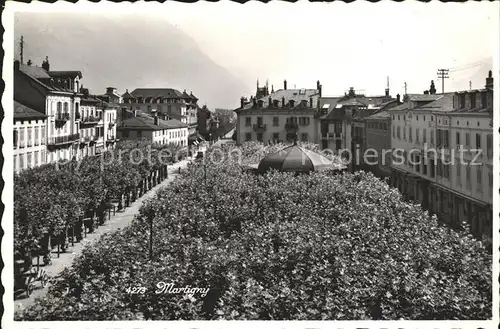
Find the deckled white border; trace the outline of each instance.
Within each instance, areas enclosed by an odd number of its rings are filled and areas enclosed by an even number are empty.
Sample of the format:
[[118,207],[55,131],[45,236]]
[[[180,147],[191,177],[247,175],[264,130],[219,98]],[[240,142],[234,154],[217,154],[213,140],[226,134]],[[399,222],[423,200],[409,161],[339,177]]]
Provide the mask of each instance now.
[[[169,4],[147,3],[123,3],[119,4],[107,2],[93,3],[80,1],[76,4],[60,2],[54,4],[40,3],[29,4],[8,2],[2,15],[2,24],[5,29],[3,47],[5,53],[2,76],[6,83],[2,101],[5,115],[1,130],[4,139],[3,152],[4,157],[3,176],[5,187],[2,193],[2,201],[5,207],[2,223],[4,234],[1,246],[4,268],[2,272],[2,283],[5,289],[3,299],[4,311],[1,328],[66,328],[70,325],[73,329],[84,328],[233,328],[253,328],[257,326],[264,328],[481,328],[496,328],[499,322],[499,285],[498,281],[499,273],[498,261],[499,257],[499,231],[500,227],[498,193],[500,186],[499,166],[500,162],[500,136],[498,132],[500,116],[500,17],[496,18],[496,34],[491,42],[494,46],[493,53],[494,101],[494,180],[493,185],[494,191],[493,216],[494,241],[493,246],[493,320],[487,321],[327,321],[165,321],[73,321],[69,323],[61,321],[24,322],[14,322],[13,281],[13,181],[12,150],[13,100],[13,87],[12,83],[14,52],[14,12],[24,11],[47,12],[101,12],[105,9],[107,13],[159,11]],[[188,4],[198,11],[200,6],[213,6],[218,4],[197,3],[199,4]],[[241,5],[241,11],[245,6],[266,5],[258,3]],[[497,10],[492,12],[500,12],[500,4],[496,2]],[[303,1],[292,5],[306,5]],[[227,5],[222,9],[227,11]]]

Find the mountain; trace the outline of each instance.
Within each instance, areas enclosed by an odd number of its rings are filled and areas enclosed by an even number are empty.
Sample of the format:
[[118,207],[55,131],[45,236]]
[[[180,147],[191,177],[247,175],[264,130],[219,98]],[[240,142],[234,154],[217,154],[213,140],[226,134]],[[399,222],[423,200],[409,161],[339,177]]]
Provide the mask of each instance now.
[[96,94],[104,93],[107,86],[117,87],[120,93],[140,87],[169,87],[193,92],[199,99],[199,104],[207,103],[209,107],[235,108],[239,106],[240,96],[250,94],[250,89],[230,72],[210,59],[197,45],[193,39],[163,19],[129,14],[121,14],[30,13],[17,13],[15,19],[15,51],[18,59],[20,36],[24,36],[24,61],[31,59],[34,65],[40,66],[44,58],[48,56],[52,70],[80,70],[83,74],[82,84]]

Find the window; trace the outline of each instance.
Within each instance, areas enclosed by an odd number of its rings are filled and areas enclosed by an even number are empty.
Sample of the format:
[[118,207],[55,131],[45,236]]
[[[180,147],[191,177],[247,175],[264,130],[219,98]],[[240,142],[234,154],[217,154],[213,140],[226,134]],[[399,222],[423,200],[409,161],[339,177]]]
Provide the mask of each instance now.
[[434,143],[434,131],[432,130],[430,130],[430,142],[432,146]]
[[466,186],[470,188],[471,184],[471,177],[470,173],[471,169],[470,170],[470,165],[466,165]]
[[62,117],[62,104],[61,102],[57,102],[57,116],[58,118]]
[[263,140],[263,133],[257,133],[257,140],[260,142],[264,141]]
[[335,130],[335,133],[339,134],[342,133],[342,126],[341,122],[335,122],[334,126]]
[[487,155],[490,159],[492,157],[493,153],[493,136],[494,135],[491,134],[487,135]]
[[41,145],[47,144],[46,143],[46,138],[45,134],[46,136],[45,129],[46,127],[45,126],[41,126],[41,142],[40,140]]
[[416,115],[416,121],[418,121],[418,115]]
[[477,174],[477,178],[478,188],[481,187],[482,183],[482,167],[480,166],[476,166],[477,170],[476,172]]
[[66,101],[64,104],[64,112],[65,116],[67,113],[69,116],[69,105]]
[[430,162],[430,177],[433,178],[435,177],[436,171],[436,165],[435,160],[432,159]]
[[409,141],[412,142],[412,129],[413,128],[409,127]]
[[476,133],[476,149],[479,150],[481,149],[481,137],[480,133]]
[[487,108],[487,94],[486,92],[482,92],[481,95],[481,107],[484,108],[482,109]]
[[20,154],[19,157],[19,170],[23,170],[24,168],[24,154]]
[[428,163],[428,159],[426,158],[421,159],[423,160],[423,170],[422,174],[425,175],[427,175],[428,164],[426,163]]
[[279,126],[279,117],[273,117],[273,126]]
[[477,94],[474,93],[470,94],[470,105],[471,109],[477,108],[476,107],[476,95]]
[[423,130],[423,143],[426,143],[427,141],[427,132],[425,128]]
[[246,117],[245,120],[245,126],[251,126],[251,117]]
[[41,155],[40,164],[45,164],[46,162],[46,152],[45,150],[41,150]]
[[273,141],[277,142],[279,139],[279,133],[273,133]]
[[41,128],[37,126],[37,127],[33,128],[35,129],[34,136],[34,145],[37,146],[40,144],[39,135],[40,129]]
[[39,151],[35,151],[34,156],[34,163],[35,167],[38,166],[39,162]]
[[30,168],[32,165],[32,154],[33,153],[29,152],[27,154],[27,168]]
[[397,127],[393,126],[392,133],[392,137],[395,138],[396,136],[396,128]]
[[308,141],[308,134],[306,133],[302,133],[301,136],[301,140],[304,141]]
[[28,127],[27,130],[27,146],[30,147],[32,146],[32,127]]
[[18,146],[18,132],[16,128],[13,132],[13,146],[15,150]]
[[416,139],[416,143],[419,143],[419,130],[420,129],[416,128],[416,134],[415,132],[416,137],[415,135]]
[[245,140],[247,141],[251,141],[252,137],[252,134],[250,133],[246,133],[245,136]]
[[401,139],[400,131],[400,127],[398,125],[397,130],[397,138],[400,139]]
[[14,155],[14,160],[13,164],[14,168],[14,171],[17,171],[17,164],[18,160],[16,159],[18,159],[18,155]]
[[467,131],[465,134],[465,145],[467,148],[470,147],[470,135]]
[[458,161],[455,166],[456,168],[456,173],[457,181],[458,185],[461,185],[461,165]]
[[460,96],[460,108],[465,108],[465,94],[458,95]]
[[460,144],[461,146],[460,141],[460,132],[456,132],[456,145],[458,148]]

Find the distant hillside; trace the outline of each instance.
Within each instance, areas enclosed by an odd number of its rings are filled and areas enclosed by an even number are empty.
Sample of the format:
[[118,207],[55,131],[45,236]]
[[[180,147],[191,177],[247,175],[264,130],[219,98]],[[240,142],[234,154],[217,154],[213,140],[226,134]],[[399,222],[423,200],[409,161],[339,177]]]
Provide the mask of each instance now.
[[54,13],[50,14],[28,13],[16,13],[15,29],[16,55],[18,52],[20,36],[24,35],[25,47],[24,61],[31,59],[35,65],[40,66],[43,59],[48,55],[52,70],[81,70],[84,76],[82,82],[85,87],[89,87],[93,93],[103,93],[108,86],[117,87],[120,93],[139,87],[170,87],[182,90],[192,91],[199,99],[200,105],[206,102],[210,109],[214,107],[236,108],[242,95],[249,95],[250,89],[233,75],[208,57],[189,36],[167,22],[157,18],[145,18],[128,14],[110,15]]

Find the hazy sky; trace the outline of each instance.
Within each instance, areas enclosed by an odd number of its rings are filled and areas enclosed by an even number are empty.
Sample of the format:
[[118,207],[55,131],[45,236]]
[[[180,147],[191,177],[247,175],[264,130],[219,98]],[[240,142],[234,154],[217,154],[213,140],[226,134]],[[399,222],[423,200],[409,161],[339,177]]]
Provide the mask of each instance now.
[[[436,76],[437,68],[450,68],[450,78],[446,82],[445,91],[469,88],[469,79],[473,80],[473,88],[484,87],[485,70],[492,69],[492,60],[498,28],[499,2],[469,2],[461,4],[427,3],[406,2],[402,3],[387,2],[371,3],[360,1],[349,4],[341,3],[311,3],[302,1],[294,4],[275,1],[267,4],[250,2],[243,5],[229,2],[185,4],[181,3],[149,4],[109,4],[108,14],[119,14],[117,9],[132,10],[147,20],[148,15],[156,15],[176,26],[194,39],[204,53],[238,77],[253,90],[258,77],[263,85],[266,79],[278,89],[283,87],[283,79],[287,79],[289,87],[314,88],[317,80],[321,81],[325,95],[340,95],[351,86],[368,94],[383,94],[388,76],[392,95],[404,92],[404,82],[407,82],[409,92],[421,92],[429,87],[430,80],[435,80],[439,92],[441,85]],[[77,6],[70,4],[70,9]]]
[[[471,2],[461,4],[427,3],[401,3],[387,2],[374,4],[361,1],[349,4],[339,3],[314,3],[302,2],[291,4],[282,2],[237,4],[233,3],[197,3],[197,10],[180,3],[169,4],[167,13],[158,13],[193,37],[204,51],[217,62],[226,67],[251,85],[258,77],[262,83],[267,77],[275,86],[282,87],[282,81],[286,78],[289,86],[314,88],[316,80],[321,80],[326,94],[341,94],[350,86],[371,93],[382,93],[389,75],[392,94],[403,93],[405,80],[409,91],[420,92],[427,88],[431,79],[436,80],[436,85],[440,86],[436,78],[437,68],[450,68],[450,79],[444,82],[457,89],[469,89],[468,80],[482,66],[478,65],[465,69],[469,63],[480,64],[485,62],[490,69],[499,14],[499,3]],[[479,82],[473,81],[473,88],[481,88],[484,84],[484,76]]]

